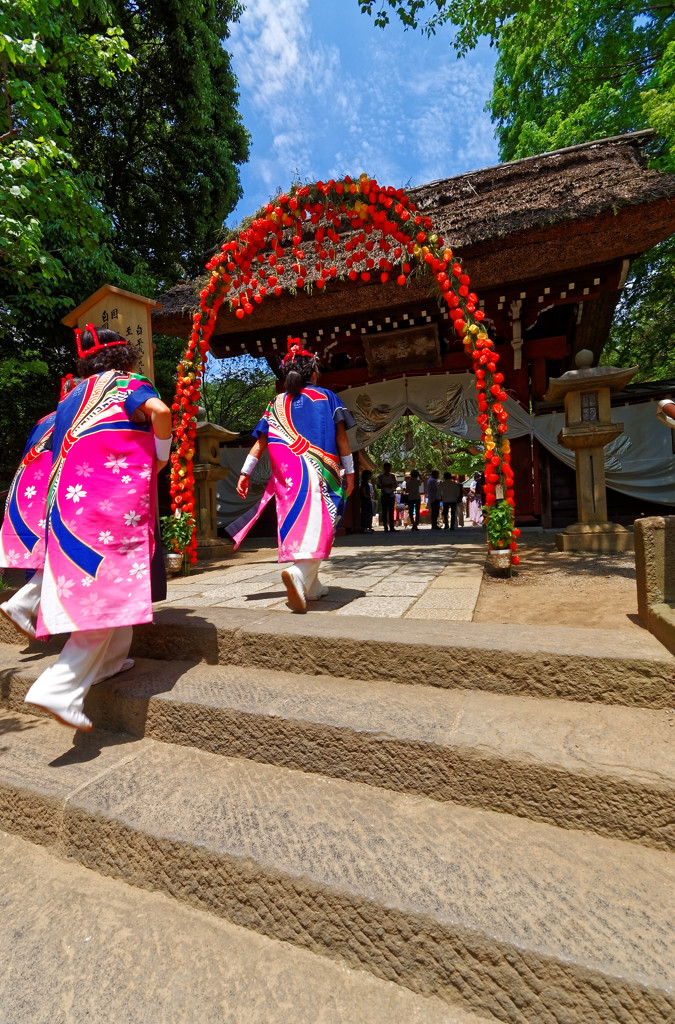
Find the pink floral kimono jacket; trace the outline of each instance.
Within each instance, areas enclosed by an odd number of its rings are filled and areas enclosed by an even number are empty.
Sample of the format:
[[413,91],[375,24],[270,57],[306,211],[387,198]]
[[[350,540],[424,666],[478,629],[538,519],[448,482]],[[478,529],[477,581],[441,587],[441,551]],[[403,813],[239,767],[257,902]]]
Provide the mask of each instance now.
[[56,413],[51,413],[36,423],[29,437],[22,460],[13,479],[6,502],[5,516],[0,529],[0,567],[40,570],[43,566],[45,557],[46,504],[49,476],[52,464],[52,436]]
[[61,402],[56,414],[53,442],[54,456],[47,505],[47,546],[37,636],[136,624],[152,620],[150,565],[154,548],[155,510],[154,436],[148,424],[133,424],[131,417],[136,408],[158,393],[144,377],[114,370],[87,378]]

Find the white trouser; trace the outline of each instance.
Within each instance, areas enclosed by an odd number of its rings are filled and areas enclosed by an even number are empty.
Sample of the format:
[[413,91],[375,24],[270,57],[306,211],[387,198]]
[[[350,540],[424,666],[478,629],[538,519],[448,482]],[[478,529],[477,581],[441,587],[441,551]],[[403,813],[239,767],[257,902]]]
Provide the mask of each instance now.
[[321,562],[321,559],[305,559],[303,560],[296,560],[292,564],[299,572],[306,598],[312,600],[325,591],[318,579],[318,573]]
[[77,632],[72,633],[64,646],[58,660],[41,674],[26,694],[25,701],[57,712],[69,709],[81,711],[85,697],[92,684],[117,673],[121,669],[128,654],[133,634],[133,626],[124,626]]
[[34,627],[36,622],[39,607],[43,574],[42,570],[37,570],[29,581],[14,594],[5,604],[7,610],[20,619],[24,616],[28,618]]

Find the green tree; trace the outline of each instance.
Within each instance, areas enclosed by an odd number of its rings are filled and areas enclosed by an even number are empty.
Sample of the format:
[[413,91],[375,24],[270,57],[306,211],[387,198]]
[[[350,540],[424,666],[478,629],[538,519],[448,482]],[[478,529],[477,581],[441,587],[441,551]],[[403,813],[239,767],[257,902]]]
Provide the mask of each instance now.
[[[72,144],[70,114],[63,100],[71,68],[89,67],[101,92],[133,64],[120,30],[110,24],[97,34],[82,35],[75,24],[76,3],[51,0],[0,0],[2,31],[0,38],[0,190],[0,382],[5,399],[0,410],[0,475],[6,479],[14,469],[33,422],[56,406],[61,375],[73,369],[72,334],[59,325],[59,318],[110,274],[117,274],[114,283],[123,283],[114,267],[110,246],[105,243],[113,222],[104,208],[91,170],[80,167]],[[72,294],[77,281],[81,290]]]
[[204,250],[216,244],[223,217],[239,197],[237,164],[246,158],[247,138],[236,110],[235,84],[220,39],[227,37],[227,20],[238,16],[238,4],[224,0],[140,4],[127,0],[0,0],[0,379],[13,400],[0,410],[0,475],[11,473],[34,420],[57,404],[60,377],[73,369],[73,334],[61,326],[60,319],[105,282],[150,296],[202,264]]
[[[109,227],[109,219],[96,199],[93,173],[80,168],[70,140],[70,116],[63,102],[70,69],[91,68],[98,90],[110,86],[117,73],[124,75],[133,64],[119,29],[108,25],[99,34],[83,35],[74,24],[75,2],[53,0],[1,0],[0,66],[3,100],[0,110],[0,178],[3,195],[0,210],[0,300],[31,293],[35,311],[51,311],[54,289],[44,285],[70,276],[64,257],[64,249],[74,248],[84,256],[95,254]],[[55,250],[47,239],[47,228],[61,237],[61,247]]]
[[209,421],[216,423],[230,430],[247,434],[253,429],[276,392],[276,377],[264,360],[255,360],[249,357],[221,361],[209,360],[202,393],[202,400]]
[[[502,160],[510,160],[651,126],[657,134],[650,152],[655,165],[665,172],[675,172],[675,2],[648,4],[634,0],[619,5],[612,0],[567,0],[554,4],[549,0],[508,0],[499,6],[492,0],[428,0],[358,0],[362,10],[375,15],[376,23],[383,26],[396,16],[407,26],[433,32],[445,24],[450,28],[452,44],[459,56],[486,34],[499,52],[489,106],[496,128]],[[675,305],[675,241],[668,239],[634,262],[603,355],[603,362],[640,365],[639,379],[661,379],[675,374],[675,330],[671,313]]]
[[[180,275],[194,275],[202,270],[206,254],[213,249],[222,224],[241,196],[238,168],[248,157],[249,138],[237,110],[238,96],[229,56],[222,43],[229,37],[229,25],[238,18],[242,6],[233,0],[109,0],[110,15],[122,32],[135,62],[126,74],[117,74],[111,86],[101,93],[95,80],[78,70],[70,75],[68,95],[72,119],[72,141],[81,159],[97,176],[104,207],[112,214],[117,261],[125,272],[132,274],[140,259],[149,269],[161,288],[173,284]],[[80,0],[80,29],[85,32],[102,30],[101,5],[93,0]]]
[[442,473],[446,471],[467,475],[483,468],[482,450],[480,445],[451,435],[444,434],[416,416],[402,418],[385,434],[368,447],[368,455],[378,468],[385,462],[391,462],[394,472],[407,474],[415,468],[424,474],[435,468]]
[[[621,6],[607,0],[566,0],[544,18],[534,4],[517,14],[501,27],[497,40],[498,56],[490,108],[495,123],[502,157],[508,160],[649,126],[660,132],[670,100],[671,134],[675,142],[671,39],[675,25],[675,4],[647,7],[639,0],[629,0]],[[665,135],[660,135],[655,152],[663,169],[675,169],[675,152]],[[662,89],[665,79],[672,90]]]
[[[664,171],[675,172],[675,62],[674,58],[675,4],[650,7],[632,0],[621,6],[604,0],[585,0],[576,4],[564,3],[544,20],[533,6],[519,13],[503,26],[498,38],[498,58],[490,107],[496,125],[502,157],[512,159],[649,126],[658,131],[652,150],[653,161]],[[670,238],[634,261],[603,352],[602,363],[640,366],[636,380],[664,379],[675,374],[675,326],[671,315],[675,302],[675,240]]]

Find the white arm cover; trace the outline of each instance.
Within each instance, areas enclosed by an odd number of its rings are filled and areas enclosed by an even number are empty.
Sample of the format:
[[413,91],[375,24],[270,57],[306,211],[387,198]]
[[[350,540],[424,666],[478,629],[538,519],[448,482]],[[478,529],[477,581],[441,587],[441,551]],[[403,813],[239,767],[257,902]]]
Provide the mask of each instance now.
[[344,455],[340,457],[340,461],[342,469],[348,474],[353,474],[354,470],[354,466],[353,453],[345,456]]
[[258,463],[258,459],[249,454],[246,458],[239,475],[250,476],[255,469]]
[[156,456],[159,461],[167,462],[170,456],[172,440],[171,436],[165,439],[155,436],[154,439]]

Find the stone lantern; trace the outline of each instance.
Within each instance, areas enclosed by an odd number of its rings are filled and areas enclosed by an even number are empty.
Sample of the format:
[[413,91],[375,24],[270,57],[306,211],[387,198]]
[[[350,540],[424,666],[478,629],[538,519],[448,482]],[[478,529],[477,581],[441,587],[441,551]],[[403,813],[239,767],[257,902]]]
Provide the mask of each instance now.
[[195,452],[193,463],[193,473],[195,481],[195,515],[197,535],[197,554],[199,558],[219,557],[228,554],[232,547],[232,543],[217,536],[217,513],[216,482],[227,477],[231,471],[220,463],[220,445],[233,440],[240,435],[216,424],[206,422],[204,410],[200,408],[197,417]]
[[625,388],[637,371],[638,367],[625,368],[592,366],[593,354],[588,350],[581,350],[576,357],[577,370],[569,371],[559,378],[550,378],[548,389],[544,397],[546,401],[559,402],[564,398],[565,424],[558,436],[558,444],[575,453],[578,521],[556,536],[558,550],[609,551],[633,550],[633,533],[626,528],[608,521],[604,459],[604,447],[623,432],[623,424],[612,422],[610,395]]

